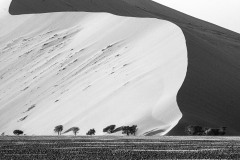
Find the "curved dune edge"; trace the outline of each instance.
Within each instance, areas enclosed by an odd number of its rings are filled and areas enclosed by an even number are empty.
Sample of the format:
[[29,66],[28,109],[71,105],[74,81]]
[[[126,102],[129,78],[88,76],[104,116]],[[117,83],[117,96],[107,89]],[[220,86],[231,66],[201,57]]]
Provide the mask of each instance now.
[[[138,134],[141,135],[152,130],[158,134],[165,134],[178,123],[182,115],[177,105],[176,98],[177,93],[183,82],[187,71],[187,51],[184,36],[180,28],[170,22],[147,18],[145,19],[114,16],[106,13],[84,13],[53,13],[34,15],[6,16],[1,18],[5,25],[0,32],[1,51],[0,86],[0,131],[10,135],[14,129],[23,129],[26,134],[45,135],[52,135],[54,126],[62,124],[66,130],[73,126],[80,126],[80,134],[85,134],[89,128],[96,128],[98,136],[102,134],[102,129],[108,125],[113,124],[119,126],[137,124],[139,129]],[[155,130],[164,131],[159,133]]]

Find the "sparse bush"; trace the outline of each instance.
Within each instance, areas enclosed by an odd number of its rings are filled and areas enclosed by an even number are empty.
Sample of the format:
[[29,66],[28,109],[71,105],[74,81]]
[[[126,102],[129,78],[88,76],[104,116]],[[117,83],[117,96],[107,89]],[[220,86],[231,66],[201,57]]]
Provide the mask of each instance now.
[[58,135],[61,135],[62,129],[63,131],[63,126],[61,125],[59,125],[54,128],[54,132],[58,133]]
[[20,135],[24,133],[23,131],[19,130],[14,130],[13,133],[15,135]]
[[91,129],[85,134],[88,135],[95,135],[95,131],[96,133],[95,129]]
[[117,125],[111,125],[103,129],[103,132],[106,132],[110,134],[111,132],[112,134],[114,130],[116,126]]

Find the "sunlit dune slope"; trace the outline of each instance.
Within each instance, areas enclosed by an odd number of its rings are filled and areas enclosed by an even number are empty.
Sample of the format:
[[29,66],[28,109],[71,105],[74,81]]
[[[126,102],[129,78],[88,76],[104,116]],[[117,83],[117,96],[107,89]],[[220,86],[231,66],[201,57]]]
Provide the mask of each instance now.
[[95,128],[98,135],[103,134],[101,129],[112,124],[119,126],[137,124],[139,129],[137,135],[150,134],[165,134],[177,124],[182,115],[176,101],[176,95],[184,80],[187,69],[187,50],[184,36],[180,28],[169,22],[159,19],[122,17],[104,13],[73,12],[75,13],[54,13],[8,16],[2,16],[3,25],[0,31],[0,64],[0,131],[10,135],[14,129],[20,129],[29,135],[52,135],[54,127],[60,124],[64,126],[64,131],[76,125],[80,128],[80,134],[84,134],[91,128]]

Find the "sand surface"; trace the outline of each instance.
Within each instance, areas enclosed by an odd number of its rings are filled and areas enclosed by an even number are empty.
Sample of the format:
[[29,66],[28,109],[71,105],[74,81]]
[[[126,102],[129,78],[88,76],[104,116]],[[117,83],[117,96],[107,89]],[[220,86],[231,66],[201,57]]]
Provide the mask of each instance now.
[[172,23],[167,21],[150,18],[138,18],[122,17],[106,13],[74,12],[70,13],[60,12],[58,13],[30,14],[26,15],[2,15],[0,20],[3,24],[0,31],[1,38],[0,69],[0,131],[10,135],[14,129],[20,129],[29,135],[52,135],[54,127],[60,124],[64,126],[64,131],[76,125],[80,128],[80,134],[84,134],[91,128],[95,128],[98,136],[104,134],[101,129],[112,124],[119,126],[137,124],[139,129],[137,135],[150,134],[165,134],[176,125],[182,116],[176,101],[177,93],[183,82],[187,71],[187,50],[184,36],[181,29]]

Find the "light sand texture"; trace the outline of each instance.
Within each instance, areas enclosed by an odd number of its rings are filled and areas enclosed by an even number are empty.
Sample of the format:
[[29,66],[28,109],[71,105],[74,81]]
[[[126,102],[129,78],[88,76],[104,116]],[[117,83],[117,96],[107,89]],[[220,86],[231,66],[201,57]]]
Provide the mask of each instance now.
[[54,13],[8,16],[2,17],[3,26],[0,31],[1,50],[0,55],[0,131],[10,135],[14,129],[20,129],[29,135],[52,135],[56,125],[62,124],[66,130],[74,126],[80,127],[80,134],[84,134],[91,128],[95,128],[98,136],[103,134],[102,129],[107,126],[113,124],[120,126],[138,124],[138,136],[153,130],[157,134],[165,134],[177,124],[182,115],[176,101],[176,95],[184,80],[187,69],[187,50],[184,36],[180,28],[169,22],[162,20],[146,18],[136,18],[122,17],[104,13],[96,13],[76,12],[74,13]]

